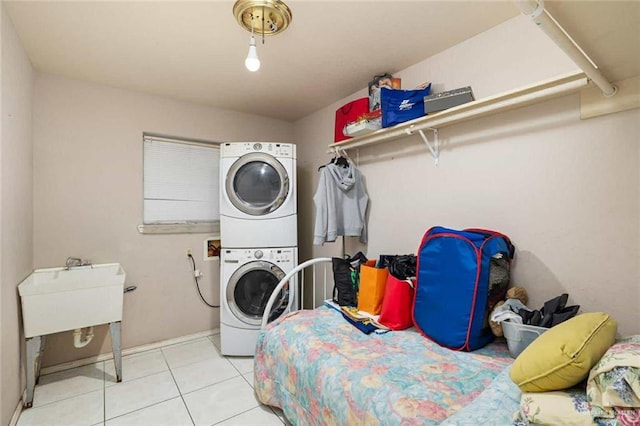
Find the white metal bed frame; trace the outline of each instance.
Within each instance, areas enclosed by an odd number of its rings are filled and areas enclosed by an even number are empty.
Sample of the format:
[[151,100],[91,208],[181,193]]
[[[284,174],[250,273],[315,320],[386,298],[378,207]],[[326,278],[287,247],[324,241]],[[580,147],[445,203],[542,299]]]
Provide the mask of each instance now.
[[[299,283],[294,287],[294,291],[298,292],[300,304],[299,309],[314,309],[322,304],[324,300],[331,297],[333,290],[333,278],[331,266],[332,258],[322,257],[308,260],[298,265],[282,278],[272,293],[266,305],[262,319],[261,330],[267,325],[270,313],[279,293],[289,281]],[[311,297],[305,291],[305,271],[308,267],[311,271],[311,275],[306,277],[311,279]],[[289,293],[289,303],[292,304],[294,299],[294,294],[291,290]],[[305,297],[311,299],[311,307],[305,307]],[[317,294],[321,289],[321,294],[319,303],[317,303]],[[327,287],[328,283],[330,284],[329,293],[327,293]],[[322,267],[322,272],[318,273],[319,268]],[[293,276],[298,278],[296,280],[292,280]],[[329,268],[329,275],[326,273]],[[298,310],[297,306],[294,310]],[[321,278],[321,283],[318,282]]]

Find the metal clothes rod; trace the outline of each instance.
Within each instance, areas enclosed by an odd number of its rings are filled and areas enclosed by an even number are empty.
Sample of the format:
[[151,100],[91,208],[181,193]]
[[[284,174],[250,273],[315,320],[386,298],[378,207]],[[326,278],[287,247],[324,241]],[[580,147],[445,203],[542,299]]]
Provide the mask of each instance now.
[[562,51],[566,53],[581,70],[598,86],[605,96],[609,97],[614,96],[617,92],[617,88],[606,79],[591,60],[558,23],[544,8],[544,0],[515,0],[524,15],[531,19]]

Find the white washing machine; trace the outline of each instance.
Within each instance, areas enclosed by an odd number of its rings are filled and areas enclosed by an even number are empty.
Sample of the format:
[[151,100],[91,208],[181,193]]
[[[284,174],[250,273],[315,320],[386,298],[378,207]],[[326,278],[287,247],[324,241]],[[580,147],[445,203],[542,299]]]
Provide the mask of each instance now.
[[240,142],[222,144],[220,155],[220,180],[221,184],[220,213],[221,243],[224,248],[270,247],[297,247],[296,149],[294,144],[280,143]]
[[[223,249],[221,253],[221,323],[220,327],[221,351],[223,355],[248,356],[254,355],[261,322],[265,307],[273,291],[282,278],[297,265],[297,247],[281,248]],[[286,313],[296,310],[298,305],[297,288],[294,277],[278,296],[271,312],[272,320]]]

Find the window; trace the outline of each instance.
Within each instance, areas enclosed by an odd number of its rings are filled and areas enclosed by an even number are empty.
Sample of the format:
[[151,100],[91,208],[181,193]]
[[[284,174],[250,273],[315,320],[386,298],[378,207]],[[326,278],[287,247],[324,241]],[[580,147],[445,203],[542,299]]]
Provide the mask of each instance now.
[[172,139],[145,134],[143,138],[143,183],[144,191],[143,224],[138,227],[141,233],[160,233],[219,232],[219,147],[217,143]]

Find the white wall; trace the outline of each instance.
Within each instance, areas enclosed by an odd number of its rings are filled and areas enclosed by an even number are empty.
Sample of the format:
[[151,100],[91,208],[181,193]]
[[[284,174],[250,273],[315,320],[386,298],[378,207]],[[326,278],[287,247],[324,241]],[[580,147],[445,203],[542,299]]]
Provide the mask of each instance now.
[[[68,256],[90,258],[94,263],[121,262],[127,274],[127,284],[137,285],[137,291],[125,295],[123,326],[123,348],[131,347],[212,329],[219,327],[219,310],[209,308],[200,301],[193,279],[192,267],[185,254],[188,248],[192,249],[198,266],[205,275],[200,281],[203,294],[211,302],[219,302],[219,266],[217,262],[202,262],[202,249],[206,234],[140,235],[135,227],[142,222],[142,133],[146,132],[216,141],[252,140],[294,142],[290,123],[86,83],[40,73],[36,79],[34,113],[35,238],[34,259],[36,267],[63,265]],[[70,331],[47,340],[44,366],[111,351],[107,326],[98,329],[95,341],[85,348],[74,350]]]
[[0,424],[7,425],[19,401],[24,384],[22,377],[20,363],[22,343],[17,285],[31,272],[33,265],[33,176],[32,107],[32,96],[34,72],[2,3],[0,7],[1,23],[1,97],[0,192],[0,232],[1,236],[0,257],[0,371],[1,392],[0,403]]
[[[528,290],[533,308],[540,308],[543,302],[564,292],[570,293],[570,303],[582,305],[583,311],[606,311],[619,321],[621,334],[640,333],[640,271],[639,149],[640,111],[636,110],[581,121],[579,117],[579,96],[571,95],[559,99],[442,129],[440,166],[436,167],[420,138],[415,136],[349,152],[365,176],[370,199],[369,244],[362,248],[352,239],[347,240],[347,253],[363,248],[371,258],[384,253],[415,253],[424,232],[432,226],[439,225],[455,228],[480,227],[498,230],[510,236],[518,249],[512,281]],[[436,92],[471,85],[477,99],[523,86],[576,70],[575,65],[524,17],[518,17],[395,74],[402,78],[403,88],[411,88],[424,81],[432,81]],[[329,160],[325,146],[332,141],[333,123],[336,108],[348,101],[367,94],[362,90],[296,123],[296,138],[299,142],[301,259],[341,252],[341,241],[312,249],[310,236],[313,231],[312,195],[318,178],[317,167]]]

